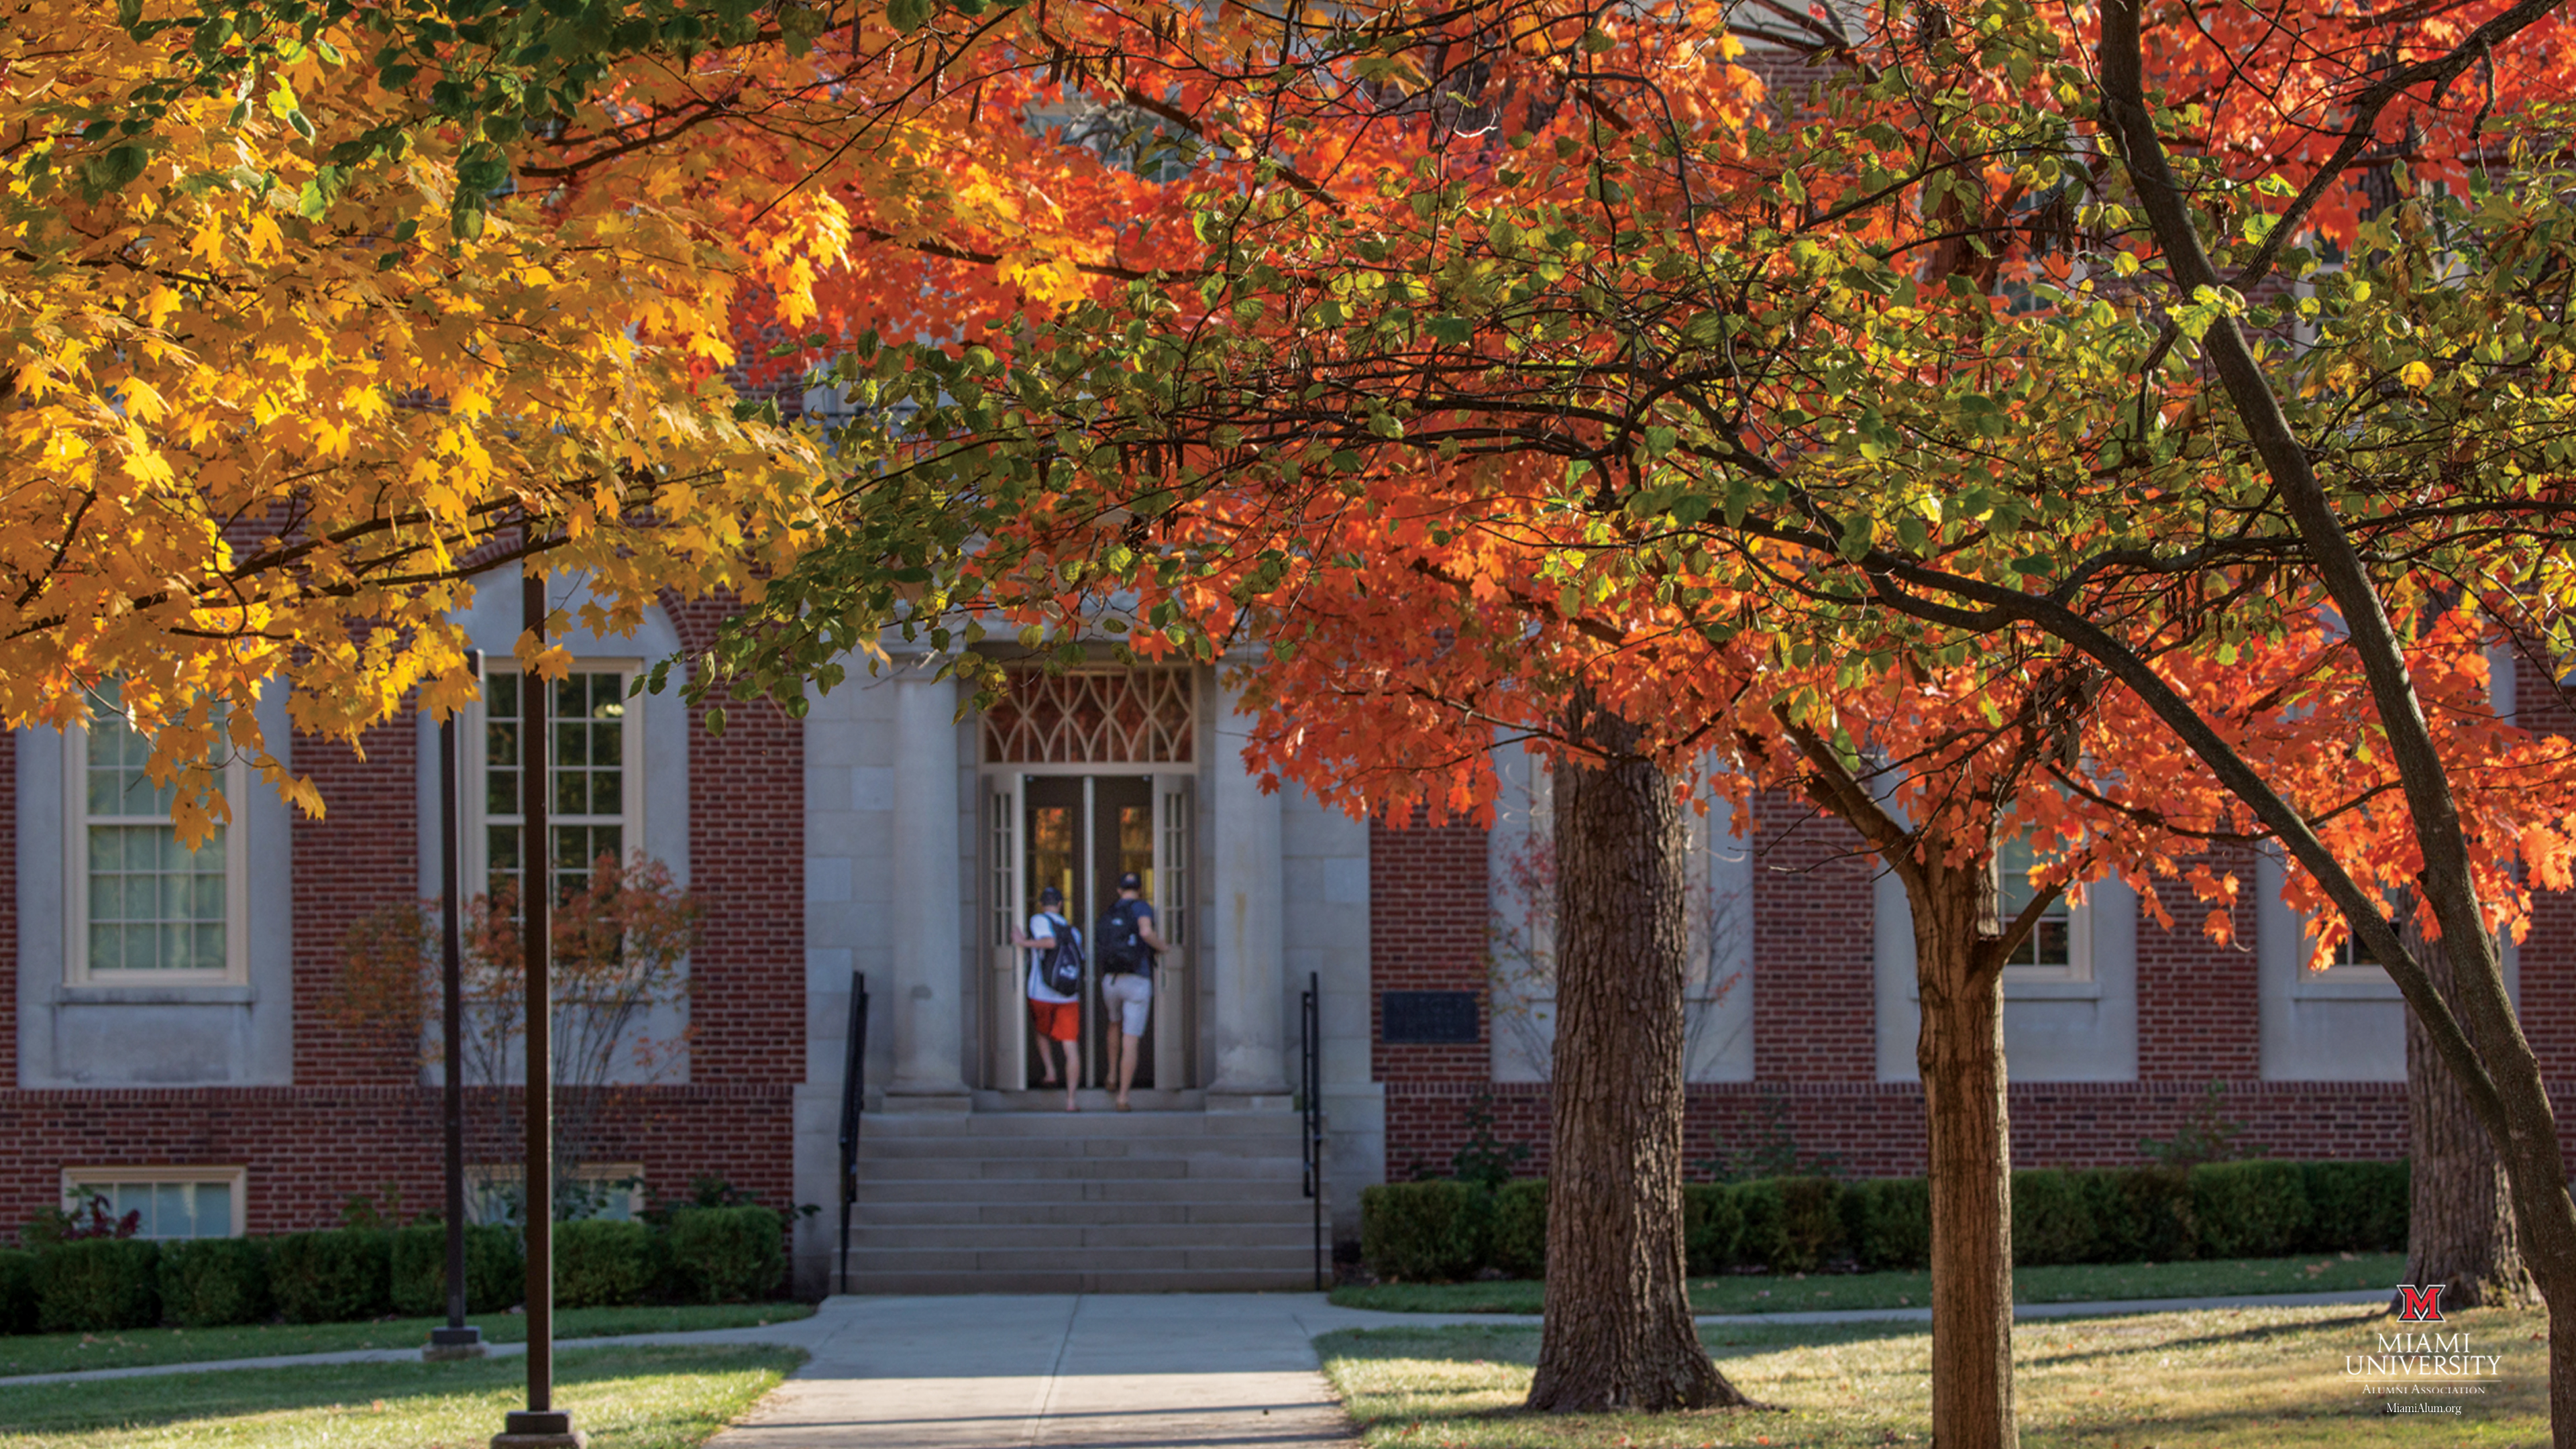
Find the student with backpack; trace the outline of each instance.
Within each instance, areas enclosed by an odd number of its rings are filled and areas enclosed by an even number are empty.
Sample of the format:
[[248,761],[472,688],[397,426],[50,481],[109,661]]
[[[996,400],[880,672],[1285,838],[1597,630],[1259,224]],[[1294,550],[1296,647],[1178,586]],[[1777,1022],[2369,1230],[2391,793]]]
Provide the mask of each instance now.
[[1080,996],[1085,963],[1082,936],[1061,913],[1063,894],[1057,886],[1047,885],[1039,892],[1040,911],[1029,918],[1027,933],[1013,930],[1012,943],[1029,951],[1026,992],[1039,1044],[1044,1086],[1058,1081],[1056,1058],[1047,1048],[1051,1041],[1061,1049],[1066,1112],[1079,1111],[1076,1092],[1080,1076]]
[[1118,878],[1118,900],[1099,919],[1095,933],[1100,943],[1100,991],[1108,1008],[1119,1018],[1120,1034],[1111,1042],[1115,1069],[1117,1111],[1130,1111],[1129,1095],[1151,1006],[1151,973],[1158,953],[1170,948],[1156,929],[1154,908],[1141,898],[1141,879],[1131,871]]

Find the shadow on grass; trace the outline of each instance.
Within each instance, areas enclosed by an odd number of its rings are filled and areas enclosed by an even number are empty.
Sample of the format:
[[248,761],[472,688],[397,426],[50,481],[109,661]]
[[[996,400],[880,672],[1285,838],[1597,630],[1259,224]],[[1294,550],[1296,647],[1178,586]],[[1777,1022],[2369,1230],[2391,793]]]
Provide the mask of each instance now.
[[[525,1360],[516,1356],[437,1363],[367,1363],[148,1375],[121,1380],[0,1387],[0,1415],[12,1433],[67,1432],[112,1428],[151,1429],[184,1422],[384,1402],[389,1407],[430,1399],[517,1393],[526,1381]],[[555,1382],[568,1387],[677,1373],[726,1373],[770,1367],[790,1368],[804,1357],[797,1349],[708,1345],[597,1349],[563,1354],[556,1362]]]

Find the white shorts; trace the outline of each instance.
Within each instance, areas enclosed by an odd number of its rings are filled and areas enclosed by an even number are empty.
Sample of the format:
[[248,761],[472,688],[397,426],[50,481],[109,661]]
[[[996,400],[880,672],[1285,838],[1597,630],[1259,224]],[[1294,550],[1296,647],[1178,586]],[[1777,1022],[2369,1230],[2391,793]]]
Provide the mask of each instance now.
[[1101,992],[1105,1001],[1118,1010],[1123,1034],[1140,1038],[1145,1032],[1151,1006],[1152,986],[1148,976],[1132,973],[1105,974],[1101,979]]

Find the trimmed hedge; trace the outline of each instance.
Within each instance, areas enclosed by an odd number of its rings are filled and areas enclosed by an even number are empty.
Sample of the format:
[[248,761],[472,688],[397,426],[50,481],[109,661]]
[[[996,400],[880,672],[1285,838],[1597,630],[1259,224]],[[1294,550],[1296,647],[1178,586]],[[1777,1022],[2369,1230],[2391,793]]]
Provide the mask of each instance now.
[[1488,1255],[1493,1265],[1509,1276],[1525,1278],[1543,1277],[1547,1241],[1548,1183],[1543,1179],[1526,1179],[1506,1183],[1495,1191]]
[[[2014,1258],[2017,1265],[2284,1256],[2302,1252],[2393,1251],[2405,1247],[2410,1171],[2405,1163],[2296,1163],[2265,1160],[2206,1164],[2194,1168],[2038,1169],[2013,1173]],[[1876,1179],[1847,1184],[1823,1177],[1788,1177],[1733,1184],[1690,1184],[1683,1189],[1688,1273],[1700,1277],[1743,1266],[1802,1273],[1841,1261],[1872,1270],[1924,1267],[1930,1259],[1929,1184],[1922,1178]],[[1547,1189],[1543,1180],[1516,1181],[1490,1193],[1479,1184],[1438,1180],[1368,1187],[1362,1193],[1363,1259],[1382,1280],[1433,1281],[1468,1278],[1487,1266],[1524,1278],[1544,1273]]]
[[[446,1229],[443,1223],[418,1223],[394,1232],[391,1247],[391,1299],[394,1312],[411,1316],[434,1316],[446,1313]],[[476,1224],[465,1229],[467,1308],[469,1313],[501,1312],[521,1302],[525,1295],[525,1265],[518,1231],[508,1226]]]
[[253,1238],[213,1238],[162,1243],[159,1255],[159,1288],[164,1317],[180,1327],[216,1327],[264,1320],[270,1312],[268,1242]]
[[1921,1178],[1891,1178],[1857,1181],[1846,1188],[1842,1203],[1847,1236],[1854,1258],[1866,1269],[1879,1270],[1923,1267],[1928,1263],[1930,1240],[1928,1181]]
[[653,1273],[649,1229],[639,1222],[593,1218],[561,1222],[554,1226],[552,1251],[556,1303],[566,1307],[624,1307],[643,1301]]
[[38,1318],[36,1279],[36,1254],[30,1250],[0,1249],[0,1333],[19,1334],[37,1332]]
[[2406,1246],[2412,1174],[2409,1163],[2311,1162],[2299,1164],[2311,1212],[2309,1230],[2302,1251],[2402,1251]]
[[672,1215],[669,1240],[673,1274],[690,1301],[715,1303],[759,1300],[773,1291],[784,1276],[783,1222],[776,1211],[755,1205],[681,1208]]
[[1744,1235],[1745,1219],[1741,1203],[1732,1189],[1716,1184],[1685,1184],[1683,1194],[1686,1273],[1703,1277],[1723,1271],[1736,1260]]
[[153,1241],[138,1239],[87,1238],[60,1243],[37,1254],[34,1275],[40,1332],[95,1332],[155,1326],[161,1318],[157,1276],[158,1245]]
[[288,1234],[273,1240],[270,1286],[280,1313],[290,1323],[317,1323],[367,1319],[391,1310],[391,1231],[351,1228]]
[[2300,1164],[2274,1161],[2244,1161],[2206,1164],[2190,1172],[2191,1202],[2199,1255],[2212,1258],[2281,1256],[2296,1251],[2306,1242],[2312,1215]]
[[1486,1260],[1490,1213],[1490,1196],[1480,1184],[1445,1180],[1428,1180],[1410,1183],[1373,1185],[1362,1189],[1362,1258],[1372,1275],[1391,1281],[1443,1281],[1471,1276]]
[[1827,1177],[1781,1177],[1745,1183],[1735,1188],[1735,1198],[1743,1213],[1743,1230],[1739,1255],[1743,1261],[1767,1264],[1774,1272],[1807,1272],[1844,1255],[1846,1243],[1841,1205],[1842,1184]]

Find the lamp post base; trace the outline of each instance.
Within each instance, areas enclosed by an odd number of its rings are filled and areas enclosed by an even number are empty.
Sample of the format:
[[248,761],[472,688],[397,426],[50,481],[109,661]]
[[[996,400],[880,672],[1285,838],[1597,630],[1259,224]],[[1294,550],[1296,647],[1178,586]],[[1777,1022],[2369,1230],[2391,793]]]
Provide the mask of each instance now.
[[488,1352],[478,1327],[469,1325],[459,1328],[442,1327],[431,1330],[429,1343],[423,1349],[423,1360],[434,1362],[460,1360],[486,1357]]
[[586,1449],[587,1438],[572,1426],[572,1416],[569,1411],[514,1411],[506,1414],[504,1431],[490,1439],[491,1449]]

